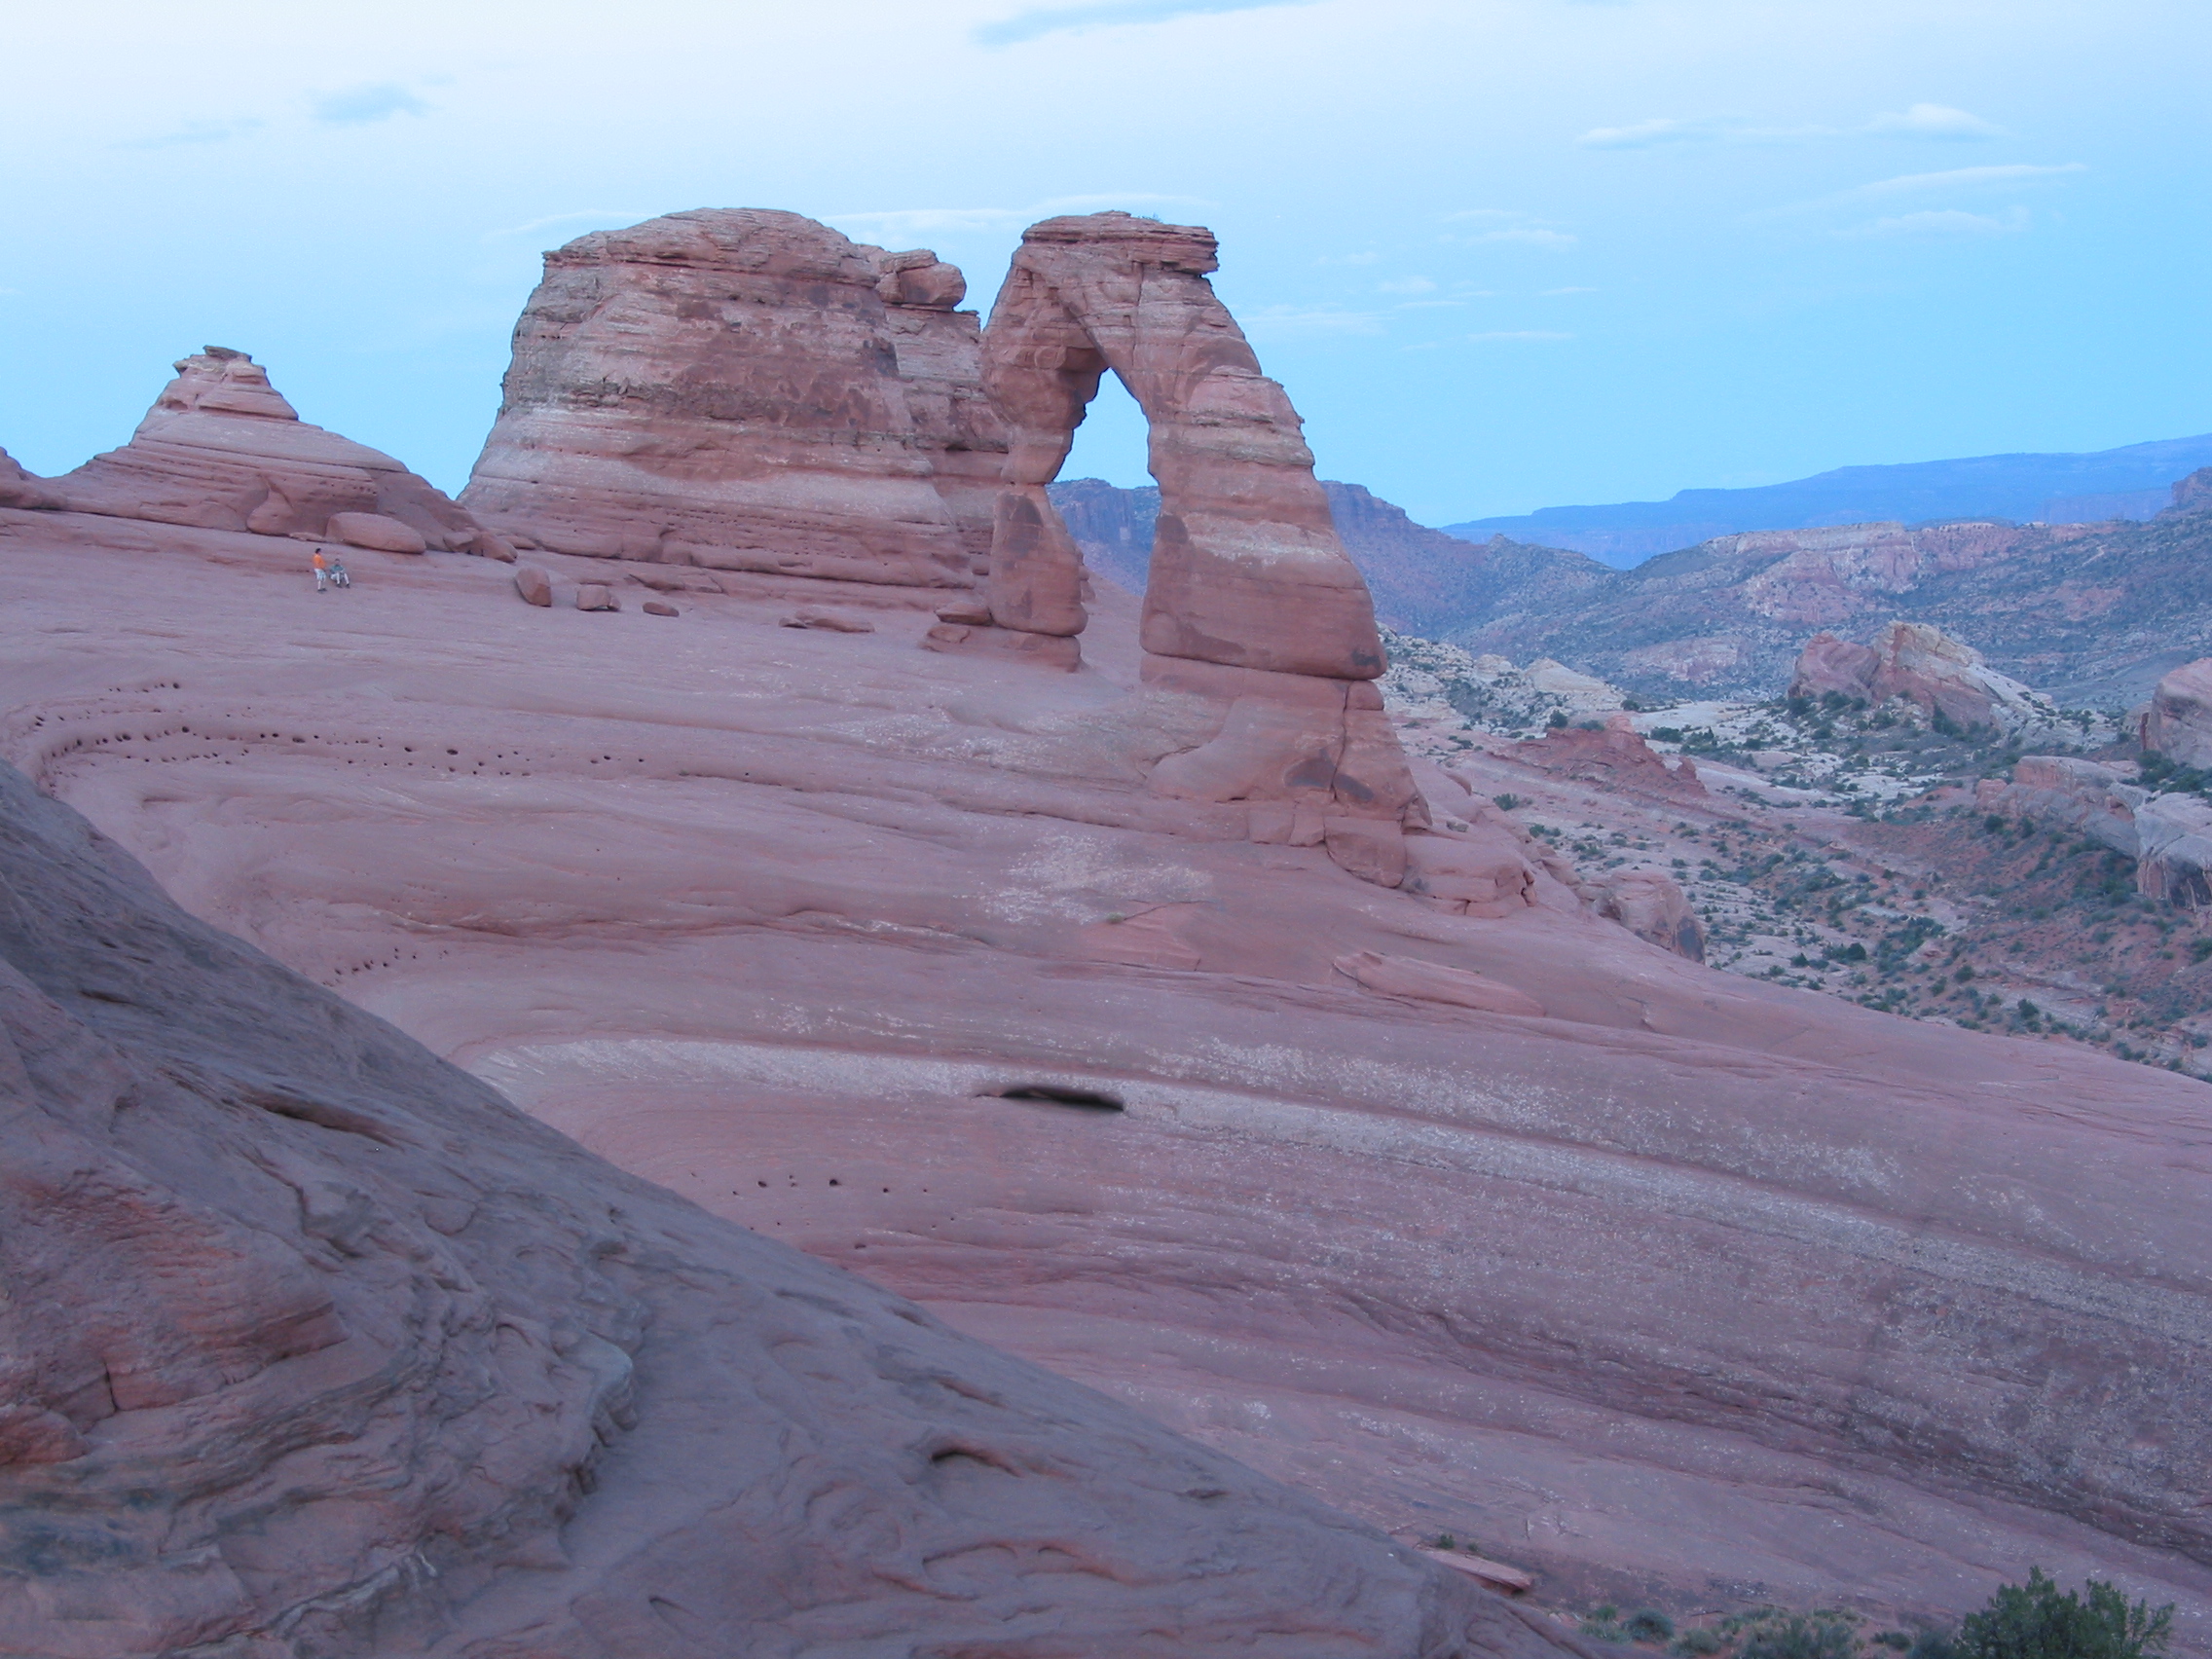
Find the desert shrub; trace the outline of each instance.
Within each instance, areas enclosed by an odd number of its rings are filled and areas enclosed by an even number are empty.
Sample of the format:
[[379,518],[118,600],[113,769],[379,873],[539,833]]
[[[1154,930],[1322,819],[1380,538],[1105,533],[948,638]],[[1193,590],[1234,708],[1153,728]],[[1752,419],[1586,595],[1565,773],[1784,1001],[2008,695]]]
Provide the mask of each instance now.
[[1852,1659],[1857,1643],[1850,1625],[1836,1620],[1793,1614],[1751,1631],[1738,1650],[1738,1659]]
[[1675,1635],[1674,1621],[1668,1615],[1655,1609],[1644,1608],[1632,1613],[1623,1622],[1623,1627],[1633,1641],[1655,1643],[1670,1641]]
[[2001,1588],[1986,1605],[1964,1620],[1950,1649],[1956,1659],[2138,1659],[2165,1651],[2175,1610],[2170,1604],[2154,1611],[2145,1601],[2131,1604],[2113,1584],[2090,1577],[2082,1592],[2062,1591],[2036,1567],[2025,1586],[2009,1585]]
[[1901,1652],[1908,1650],[1913,1644],[1914,1639],[1911,1633],[1901,1630],[1892,1629],[1878,1633],[1870,1639],[1874,1643]]
[[1555,710],[1551,715],[1547,723],[1550,729],[1558,730],[1567,728],[1569,723],[1568,718],[1563,710]]
[[1525,803],[1522,797],[1509,792],[1497,794],[1493,797],[1494,803],[1501,811],[1512,812]]
[[2191,941],[2190,954],[2192,962],[2200,964],[2212,955],[2212,937],[2204,937]]
[[1693,1628],[1683,1632],[1673,1644],[1670,1651],[1683,1659],[1705,1659],[1721,1651],[1725,1645],[1725,1641],[1719,1634],[1710,1629]]

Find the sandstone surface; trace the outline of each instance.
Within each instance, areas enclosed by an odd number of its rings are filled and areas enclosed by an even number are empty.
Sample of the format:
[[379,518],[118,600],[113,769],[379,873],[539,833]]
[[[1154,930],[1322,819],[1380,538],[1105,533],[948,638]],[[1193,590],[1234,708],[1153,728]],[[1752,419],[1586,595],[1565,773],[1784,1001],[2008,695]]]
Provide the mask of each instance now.
[[420,554],[427,551],[426,537],[401,521],[378,513],[343,512],[331,516],[326,533],[331,538],[355,547],[403,554]]
[[2212,767],[2212,657],[2186,663],[2161,678],[2155,688],[2140,735],[2145,748],[2184,765],[2199,768]]
[[1004,443],[979,386],[975,318],[953,311],[963,287],[957,272],[929,255],[886,255],[796,214],[758,209],[688,211],[581,238],[545,256],[545,274],[519,320],[499,415],[461,499],[493,528],[552,551],[889,585],[966,587],[988,532],[987,500]]
[[1246,1653],[1261,1629],[1272,1653],[1536,1657],[1555,1648],[1493,1596],[1378,1534],[1088,1391],[962,1337],[912,1304],[610,1168],[377,1019],[175,908],[116,846],[0,768],[0,1235],[8,1416],[0,1421],[0,1653],[96,1659],[199,1651],[259,1656],[956,1652],[1020,1655]]
[[436,548],[457,550],[470,546],[482,530],[469,514],[390,457],[301,421],[291,404],[271,385],[266,370],[243,352],[212,347],[182,360],[129,442],[47,484],[74,511],[268,535],[343,536],[329,528],[334,518],[375,515],[395,522]]
[[[1538,1578],[1538,1594],[1696,1604],[1845,1599],[1878,1616],[1957,1614],[2033,1563],[2181,1604],[2185,1640],[2201,1647],[2212,1608],[2206,1344],[2212,1343],[2212,1121],[2200,1082],[2068,1048],[1909,1022],[1809,992],[1713,974],[1591,913],[1564,855],[1506,829],[1493,794],[1540,789],[1564,803],[1597,788],[1493,757],[1416,780],[1435,828],[1401,835],[1409,871],[1437,840],[1512,900],[1496,914],[1350,878],[1292,804],[1168,795],[1147,782],[1159,763],[1221,736],[1220,698],[1146,688],[1133,610],[1103,594],[1071,674],[914,648],[936,618],[886,589],[870,636],[778,628],[794,603],[849,603],[790,579],[540,555],[559,583],[650,571],[686,582],[685,624],[516,604],[508,570],[478,559],[359,554],[352,604],[318,606],[282,542],[124,520],[0,510],[0,747],[147,864],[183,903],[458,1061],[637,1175],[924,1303],[934,1313],[1394,1531],[1449,1531]],[[1540,1018],[1375,992],[1335,968],[1362,951],[1494,980],[1541,1006]],[[665,1610],[629,1650],[673,1650],[697,1581],[755,1583],[680,1539],[624,1555]],[[690,1441],[597,1489],[674,1503],[707,1454]],[[671,1312],[664,1378],[761,1374],[691,1340],[690,1314]],[[610,1559],[620,1519],[562,1538],[579,1571]],[[956,1569],[1014,1573],[1045,1525]],[[526,1260],[507,1232],[482,1276],[496,1298]],[[604,1230],[663,1225],[643,1189]],[[73,1444],[43,1418],[19,1432],[42,1456]],[[1653,797],[1660,819],[1719,817],[1710,804]],[[529,1142],[502,1129],[468,1145],[520,1160]],[[678,1289],[613,1253],[597,1272]],[[271,1366],[335,1362],[342,1344]]]

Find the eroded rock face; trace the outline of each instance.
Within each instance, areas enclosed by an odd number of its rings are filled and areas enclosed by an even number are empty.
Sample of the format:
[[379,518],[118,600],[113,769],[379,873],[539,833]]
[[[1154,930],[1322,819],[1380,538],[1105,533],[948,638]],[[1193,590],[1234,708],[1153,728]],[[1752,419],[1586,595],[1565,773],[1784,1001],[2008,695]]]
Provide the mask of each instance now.
[[1979,651],[1929,625],[1895,620],[1877,634],[1870,645],[1859,645],[1825,632],[1813,637],[1798,659],[1788,695],[1817,697],[1834,692],[1873,706],[1900,696],[1932,716],[1938,714],[1962,726],[2015,728],[2055,713],[2024,684],[1988,668]]
[[2212,657],[2185,664],[2164,676],[2156,686],[2141,733],[2144,747],[2186,765],[2202,768],[2212,765]]
[[28,510],[53,510],[62,505],[59,496],[19,464],[4,449],[0,449],[0,506]]
[[2149,792],[2125,780],[2112,767],[2071,756],[2029,756],[2016,762],[2009,785],[1988,781],[1977,788],[1976,804],[2014,813],[2043,824],[2074,830],[2131,859],[2140,851],[2134,809],[2149,797]]
[[175,364],[176,373],[125,448],[103,454],[47,486],[70,510],[209,529],[309,536],[325,535],[334,517],[373,514],[395,522],[440,550],[472,550],[482,528],[461,508],[390,457],[305,422],[271,384],[265,369],[243,352],[211,347]]
[[882,584],[965,587],[988,531],[983,497],[1001,449],[995,419],[978,389],[976,319],[953,311],[964,289],[957,271],[925,253],[886,255],[796,214],[756,208],[687,211],[579,239],[545,256],[545,274],[519,320],[500,412],[462,499],[494,527],[556,551]]
[[0,1653],[120,1658],[192,1650],[245,1655],[605,1654],[920,1650],[1023,1655],[1245,1653],[1255,1628],[1290,1655],[1540,1656],[1554,1648],[1495,1599],[1382,1537],[1087,1391],[959,1336],[912,1305],[615,1172],[383,1023],[179,911],[83,821],[0,768]]
[[1384,666],[1367,589],[1339,542],[1298,419],[1280,386],[1261,373],[1255,354],[1204,277],[1219,265],[1210,232],[1115,213],[1048,219],[1028,229],[992,312],[984,349],[984,382],[1008,425],[1009,451],[989,591],[1000,625],[1066,635],[1081,632],[1081,610],[1072,604],[1079,556],[1043,490],[1055,476],[1103,373],[1114,371],[1144,410],[1151,427],[1150,464],[1161,488],[1141,638],[1148,652],[1239,668],[1355,681],[1376,678]]

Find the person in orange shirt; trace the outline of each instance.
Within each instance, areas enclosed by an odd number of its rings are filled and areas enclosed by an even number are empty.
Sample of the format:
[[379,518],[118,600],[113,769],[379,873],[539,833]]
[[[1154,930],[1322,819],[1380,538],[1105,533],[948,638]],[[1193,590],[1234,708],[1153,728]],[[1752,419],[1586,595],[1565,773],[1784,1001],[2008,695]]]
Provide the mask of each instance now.
[[328,567],[322,550],[318,547],[313,555],[312,563],[316,592],[321,593],[327,591],[328,575]]

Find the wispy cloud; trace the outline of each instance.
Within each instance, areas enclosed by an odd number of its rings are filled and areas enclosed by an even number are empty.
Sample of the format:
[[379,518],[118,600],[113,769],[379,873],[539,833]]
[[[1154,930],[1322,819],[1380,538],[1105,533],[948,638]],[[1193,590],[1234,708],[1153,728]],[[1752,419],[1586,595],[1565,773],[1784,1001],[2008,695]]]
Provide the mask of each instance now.
[[578,229],[588,226],[614,227],[635,224],[654,215],[648,212],[618,210],[582,209],[543,216],[518,225],[497,229],[484,233],[484,240],[489,240],[535,235],[549,229],[572,227]]
[[1377,335],[1384,332],[1384,313],[1325,307],[1279,305],[1254,309],[1238,318],[1247,334],[1259,338],[1300,335]]
[[1437,350],[1464,344],[1555,343],[1575,339],[1572,333],[1548,330],[1490,330],[1452,337],[1444,340],[1424,342],[1404,347],[1405,350]]
[[1900,112],[1884,112],[1873,117],[1862,130],[1873,134],[1890,134],[1944,140],[1966,140],[2008,136],[2005,129],[1965,110],[1922,101]]
[[1056,33],[1163,22],[1190,16],[1214,15],[1310,4],[1315,0],[1097,0],[1088,4],[1033,7],[999,20],[980,24],[972,31],[972,40],[985,47],[1001,47],[1023,43]]
[[1682,144],[1783,144],[1874,136],[1885,136],[1956,141],[2006,136],[2005,129],[1965,110],[1924,101],[1901,111],[1878,113],[1858,126],[1841,128],[1823,125],[1769,125],[1735,116],[1710,116],[1684,119],[1662,117],[1623,126],[1592,129],[1573,141],[1586,148],[1625,149]]
[[1840,193],[1836,200],[1884,197],[1972,188],[2011,186],[2088,171],[2086,164],[2073,163],[2054,165],[2010,165],[1978,166],[1899,176],[1873,182]]
[[1138,211],[1155,208],[1204,209],[1216,204],[1198,198],[1144,192],[1061,196],[1020,207],[951,207],[848,211],[823,215],[826,222],[851,234],[891,242],[945,234],[1002,232],[1020,229],[1038,220],[1055,215],[1117,209]]
[[371,124],[404,114],[424,114],[431,107],[407,88],[396,83],[364,84],[323,94],[314,99],[311,109],[314,120],[324,125],[345,126]]
[[261,128],[266,124],[256,117],[228,120],[201,120],[188,122],[163,132],[120,142],[119,147],[130,149],[154,149],[179,146],[220,143]]
[[1559,250],[1573,246],[1579,240],[1574,235],[1558,229],[1554,224],[1515,210],[1486,208],[1458,210],[1441,215],[1443,223],[1470,227],[1465,231],[1445,234],[1440,240],[1448,243],[1463,245],[1495,244],[1520,244]]
[[2000,214],[1978,214],[1960,209],[1932,209],[1886,217],[1838,230],[1834,235],[1852,240],[1896,239],[1947,240],[1984,238],[2027,231],[2032,220],[2027,208],[2017,205]]

